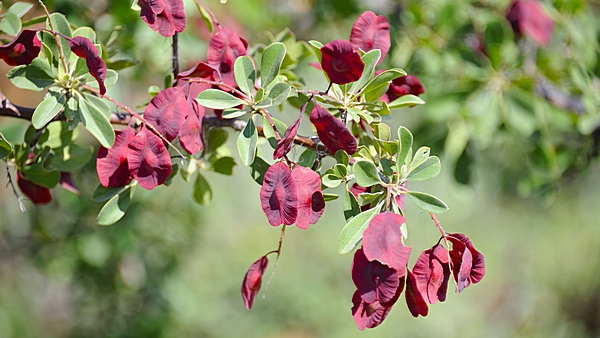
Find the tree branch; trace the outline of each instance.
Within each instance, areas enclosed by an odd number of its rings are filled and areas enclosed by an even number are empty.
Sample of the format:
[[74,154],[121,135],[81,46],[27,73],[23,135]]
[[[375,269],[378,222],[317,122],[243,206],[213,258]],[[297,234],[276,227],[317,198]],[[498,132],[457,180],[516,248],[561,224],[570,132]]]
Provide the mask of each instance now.
[[[0,116],[10,117],[22,119],[27,121],[31,121],[35,108],[24,107],[12,104],[0,90]],[[203,118],[203,124],[210,127],[222,127],[231,128],[236,131],[241,132],[245,127],[247,122],[240,119],[220,119],[215,116],[208,116]],[[311,138],[297,135],[294,139],[294,144],[320,152],[328,153],[327,148],[322,144],[317,142]],[[120,113],[112,112],[110,120],[111,124],[116,125],[129,125],[133,116],[128,113]],[[263,128],[259,126],[257,130],[260,137],[265,137]],[[53,121],[65,120],[64,114],[59,114]]]

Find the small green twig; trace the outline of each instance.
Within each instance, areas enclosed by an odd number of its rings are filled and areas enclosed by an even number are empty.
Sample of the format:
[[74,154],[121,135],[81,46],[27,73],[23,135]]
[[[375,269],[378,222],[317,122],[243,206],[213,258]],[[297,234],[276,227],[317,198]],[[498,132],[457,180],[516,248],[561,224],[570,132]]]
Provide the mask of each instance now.
[[68,69],[61,43],[57,33],[54,28],[53,25],[50,14],[47,8],[43,2],[43,0],[38,0],[45,12],[47,17],[50,29],[55,39],[59,53],[59,57],[61,61],[65,71],[65,73],[68,73]]

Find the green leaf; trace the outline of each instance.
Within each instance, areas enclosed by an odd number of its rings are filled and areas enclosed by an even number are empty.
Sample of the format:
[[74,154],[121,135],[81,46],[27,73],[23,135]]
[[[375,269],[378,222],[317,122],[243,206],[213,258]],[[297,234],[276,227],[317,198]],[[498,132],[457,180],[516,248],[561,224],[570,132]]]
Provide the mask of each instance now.
[[217,109],[225,109],[234,107],[242,104],[246,104],[246,102],[228,93],[221,90],[215,89],[207,89],[202,92],[198,95],[197,99],[200,105],[208,108]]
[[288,97],[291,91],[291,86],[288,84],[284,82],[279,82],[281,83],[278,83],[269,91],[268,96],[272,101],[272,105],[275,106],[282,104]]
[[431,148],[423,146],[425,147],[420,147],[415,153],[413,158],[410,164],[409,165],[409,172],[413,170],[415,168],[420,165],[427,160],[430,156],[430,149]]
[[238,137],[237,144],[238,149],[241,161],[246,167],[252,164],[255,158],[258,142],[258,135],[256,127],[252,118],[248,120],[247,124],[243,130]]
[[38,137],[37,138],[37,143],[39,144],[43,144],[48,141],[50,135],[50,131],[46,128],[40,131],[36,130],[33,126],[34,125],[29,125],[26,130],[25,133],[23,140],[26,144],[31,144],[34,142],[34,138]]
[[[110,88],[112,86],[117,82],[118,78],[118,73],[112,69],[108,69],[106,78],[104,82],[104,84],[106,88]],[[81,77],[81,80],[87,85],[93,88],[98,89],[99,89],[98,81],[87,72],[84,76]]]
[[420,105],[426,103],[422,99],[416,96],[409,94],[400,97],[393,101],[389,103],[389,109],[396,109],[413,106],[416,105]]
[[342,254],[350,253],[358,244],[361,240],[364,232],[373,218],[380,210],[380,205],[379,205],[357,215],[348,222],[342,230],[338,238],[338,251]]
[[45,22],[46,18],[46,16],[45,15],[41,15],[25,21],[22,21],[22,27],[27,27]]
[[26,13],[30,11],[33,6],[33,4],[24,2],[15,2],[8,8],[6,13],[5,14],[6,16],[9,12],[10,13],[14,14],[19,18],[23,17]]
[[359,194],[358,199],[358,203],[361,207],[362,206],[373,203],[373,202],[378,200],[382,195],[383,197],[383,191],[378,191],[380,192],[370,193],[367,192]]
[[110,120],[111,114],[111,109],[107,102],[103,99],[97,96],[86,93],[82,94],[87,101],[87,102],[93,106],[105,116]]
[[263,88],[259,88],[256,93],[255,97],[254,98],[255,102],[259,102],[263,100],[265,92],[265,89]]
[[349,164],[349,157],[347,153],[344,150],[340,149],[334,154],[334,157],[337,163],[342,164],[345,166],[348,166]]
[[96,33],[92,28],[83,26],[85,27],[79,27],[73,31],[73,36],[79,36],[84,37],[88,39],[93,43],[97,42],[96,41]]
[[281,65],[286,53],[286,49],[284,43],[276,42],[267,47],[264,51],[262,55],[261,62],[261,87],[267,87],[269,84],[279,73]]
[[322,184],[329,188],[334,188],[338,186],[343,180],[334,174],[330,173],[329,174],[325,174],[322,178]]
[[155,85],[152,85],[148,87],[148,93],[151,98],[153,98],[160,93],[161,89],[160,87]]
[[85,99],[79,100],[79,110],[81,119],[84,126],[100,143],[100,144],[106,148],[111,148],[115,140],[115,134],[111,124],[104,114],[94,107],[90,102]]
[[139,61],[138,61],[134,59],[126,59],[123,58],[119,59],[115,59],[107,60],[106,63],[107,68],[114,70],[120,70],[128,68],[135,66],[139,64]]
[[7,75],[9,79],[16,87],[35,91],[39,91],[55,83],[55,79],[52,74],[52,70],[46,61],[38,57],[33,60],[31,64],[18,66],[10,70]]
[[194,190],[193,195],[194,201],[201,205],[205,206],[209,205],[212,199],[212,191],[210,186],[206,179],[199,172],[194,185]]
[[[63,14],[55,12],[50,15],[53,27],[56,31],[70,38],[72,37],[72,31],[69,22]],[[58,63],[59,56],[58,58],[59,52],[53,35],[51,34],[42,34],[42,41],[48,45],[53,52],[53,56]],[[65,60],[69,60],[71,54],[71,50],[69,45],[65,38],[59,37],[60,42]],[[50,26],[48,20],[46,20],[46,29],[50,30]]]
[[70,144],[77,139],[79,133],[78,129],[73,130],[69,128],[69,123],[64,121],[55,121],[51,123],[45,128],[49,131],[49,136],[44,145],[54,149],[62,148]]
[[73,130],[78,130],[76,128],[79,124],[81,118],[79,110],[79,103],[77,99],[72,97],[67,102],[64,109],[64,115],[67,120],[66,122],[68,125],[68,129]]
[[248,112],[247,111],[236,109],[238,108],[230,108],[232,109],[227,109],[223,110],[222,117],[224,119],[231,119],[240,117],[246,114]]
[[322,54],[320,50],[323,46],[324,45],[320,42],[316,40],[309,40],[308,42],[312,48],[313,52],[314,52],[316,57],[317,57],[319,63],[321,63],[322,55]]
[[268,97],[264,97],[263,99],[258,102],[255,106],[255,108],[268,108],[272,106],[273,106],[273,101],[272,99]]
[[342,164],[335,164],[333,168],[333,173],[338,177],[342,179],[343,179],[347,176],[348,172],[347,166],[346,166]]
[[336,194],[330,193],[323,193],[323,198],[325,202],[334,201],[332,200],[336,200],[340,197]]
[[361,111],[361,109],[351,107],[346,110],[346,111],[353,121],[353,122],[358,123],[360,122],[360,118],[359,114]]
[[397,162],[398,172],[400,172],[400,169],[404,163],[406,163],[407,158],[410,158],[412,151],[413,137],[410,131],[406,127],[401,126],[398,130],[398,137],[400,142],[399,147],[399,151],[397,157]]
[[361,58],[365,66],[362,74],[359,80],[353,83],[350,89],[350,93],[354,93],[363,88],[369,81],[373,75],[375,67],[381,56],[381,51],[378,49],[374,49],[364,54]]
[[222,157],[218,159],[212,164],[211,169],[216,172],[225,175],[232,175],[233,173],[233,167],[236,165],[235,160],[231,157],[225,156],[227,157]]
[[99,213],[97,217],[97,221],[99,225],[106,226],[112,225],[121,219],[125,214],[129,206],[134,193],[135,186],[134,186],[112,197],[108,201],[103,207]]
[[7,12],[4,16],[0,22],[0,30],[5,33],[9,35],[14,36],[18,35],[21,29],[21,21],[17,15],[13,13]]
[[364,160],[362,161],[357,161],[353,166],[353,170],[356,181],[357,184],[362,187],[369,187],[380,183],[380,179],[379,174],[377,168],[374,163],[369,161]]
[[410,191],[412,192],[408,192],[408,196],[415,205],[421,209],[427,212],[436,213],[442,213],[448,210],[447,205],[443,201],[436,197],[429,194],[424,193],[420,192],[416,192]]
[[235,80],[239,88],[246,94],[251,95],[254,89],[254,85],[256,77],[256,72],[253,60],[248,56],[240,56],[235,60],[234,67],[234,74]]
[[250,173],[255,182],[262,186],[264,178],[264,176],[266,172],[270,166],[267,162],[260,157],[256,156],[254,161],[250,166]]
[[310,149],[306,149],[300,156],[297,163],[302,166],[304,167],[311,168],[314,163],[316,159],[317,154],[314,150]]
[[227,141],[229,135],[227,131],[225,129],[221,128],[214,128],[210,130],[207,140],[207,149],[210,153],[214,151],[221,146]]
[[44,127],[44,126],[60,113],[66,103],[65,96],[56,91],[49,91],[45,98],[38,106],[35,110],[32,117],[32,123],[35,129],[40,129]]
[[[203,5],[200,1],[195,1],[196,6],[210,34],[211,33],[212,34],[214,30],[214,25],[212,17],[208,11]],[[133,2],[136,3],[138,2]]]
[[[263,130],[264,134],[272,148],[276,150],[277,144],[275,132],[273,128],[270,124],[266,118],[263,121]],[[272,118],[276,128],[280,136],[283,136],[287,127],[284,123],[279,120]]]
[[60,179],[60,173],[56,170],[52,170],[48,171],[43,167],[42,163],[36,163],[36,164],[24,166],[22,169],[22,171],[26,178],[34,183],[46,188],[50,189],[57,185]]
[[384,141],[390,141],[391,139],[391,130],[389,126],[387,124],[383,123],[377,123],[373,125],[374,129],[374,134],[377,139]]
[[76,145],[72,144],[68,146],[63,148],[55,153],[55,156],[52,161],[52,166],[60,171],[66,172],[70,172],[78,170],[84,167],[92,158],[93,148],[82,148]]
[[350,192],[347,185],[346,186],[346,191],[344,195],[343,207],[345,220],[348,221],[357,215],[361,213],[361,210],[359,205],[357,199],[352,192]]
[[0,159],[4,159],[7,156],[12,153],[12,146],[6,139],[2,133],[0,131]]
[[428,157],[428,158],[420,164],[410,170],[407,177],[407,180],[414,181],[422,181],[431,179],[436,177],[440,173],[441,167],[440,159],[436,156]]
[[388,154],[392,156],[398,153],[399,147],[399,143],[397,140],[391,141],[378,141],[377,139],[376,143],[380,145],[383,150]]
[[101,185],[98,185],[98,186],[93,193],[92,198],[95,201],[99,202],[103,202],[108,200],[114,196],[124,191],[125,190],[130,188],[130,186],[118,187],[105,187]]
[[375,78],[368,82],[362,92],[365,97],[365,101],[369,102],[377,99],[385,93],[386,89],[390,82],[397,78],[401,76],[406,75],[406,72],[397,68],[387,70],[379,74]]

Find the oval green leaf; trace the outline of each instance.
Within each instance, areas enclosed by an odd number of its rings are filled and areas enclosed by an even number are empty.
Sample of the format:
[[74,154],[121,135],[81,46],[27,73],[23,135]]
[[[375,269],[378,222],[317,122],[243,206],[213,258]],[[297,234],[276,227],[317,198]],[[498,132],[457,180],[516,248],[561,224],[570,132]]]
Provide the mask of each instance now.
[[17,15],[13,13],[7,12],[4,16],[0,22],[0,30],[5,33],[9,35],[14,36],[18,35],[21,29],[21,21]]
[[415,205],[421,209],[427,212],[434,213],[442,213],[448,210],[447,205],[443,201],[436,197],[429,194],[424,193],[420,192],[408,192],[408,196]]
[[407,178],[407,180],[414,181],[423,181],[431,179],[436,177],[440,173],[441,169],[441,164],[439,159],[436,155],[428,158],[417,166],[409,171]]
[[84,99],[79,100],[79,110],[81,119],[84,126],[100,143],[100,144],[106,148],[111,148],[115,140],[115,134],[110,122],[103,113],[98,110],[96,107],[86,100]]
[[22,168],[22,170],[26,178],[32,182],[46,188],[50,189],[54,187],[59,183],[60,177],[60,172],[57,170],[47,170],[43,167],[42,163],[38,163],[26,166]]
[[416,105],[420,105],[425,103],[425,101],[418,97],[414,95],[409,94],[400,97],[393,101],[389,103],[389,109],[396,109],[413,106]]
[[362,74],[359,80],[353,83],[350,89],[350,93],[354,93],[359,90],[363,88],[371,79],[374,73],[375,67],[381,56],[381,51],[378,49],[374,49],[364,54],[361,58],[365,66]]
[[217,109],[225,109],[234,107],[243,104],[247,104],[244,101],[226,92],[216,89],[207,89],[202,92],[198,95],[197,99],[200,105],[208,108]]
[[280,70],[281,65],[286,53],[286,49],[284,43],[276,42],[267,47],[264,51],[262,55],[261,62],[261,87],[267,87],[272,80],[277,76]]
[[237,141],[237,145],[241,161],[245,166],[250,166],[254,161],[256,153],[258,142],[258,135],[256,127],[252,118],[248,120],[248,121],[245,127],[238,137]]
[[195,202],[199,203],[198,204],[206,206],[209,205],[212,199],[212,191],[210,185],[204,177],[199,172],[194,185],[193,197]]
[[338,251],[342,254],[350,253],[358,244],[361,240],[363,234],[372,218],[380,211],[380,205],[379,205],[357,215],[348,222],[342,230],[338,238]]
[[356,181],[357,184],[362,187],[369,187],[380,183],[379,174],[377,168],[373,162],[367,161],[357,161],[353,166],[353,170]]
[[40,129],[44,127],[44,126],[60,113],[63,108],[65,104],[65,97],[59,93],[55,91],[50,91],[46,97],[38,106],[35,110],[32,117],[32,123],[35,129]]
[[109,199],[107,203],[103,207],[99,213],[97,217],[97,221],[99,225],[106,226],[112,225],[118,221],[124,216],[133,196],[135,185],[129,189],[118,194]]
[[398,137],[400,142],[399,147],[397,158],[397,172],[401,172],[400,168],[406,163],[406,159],[410,157],[412,152],[413,136],[409,130],[401,125],[398,130]]
[[397,78],[406,74],[406,72],[401,69],[396,68],[390,69],[383,72],[378,75],[373,79],[369,81],[362,92],[366,99],[366,101],[372,101],[380,97],[382,95],[377,95],[377,93],[381,92],[382,88],[384,88],[392,81]]
[[30,65],[24,65],[13,68],[8,72],[7,76],[12,83],[18,88],[36,91],[40,91],[48,86],[52,85],[55,81],[49,64],[44,60],[38,57],[33,60]]
[[248,56],[241,56],[236,59],[234,66],[234,74],[235,80],[239,88],[246,94],[251,95],[253,90],[256,77],[256,71],[252,59]]
[[6,139],[2,133],[0,133],[0,159],[4,159],[7,156],[12,153],[12,146]]
[[342,181],[343,180],[334,174],[327,174],[322,177],[322,184],[329,188],[334,188],[338,186]]
[[276,106],[277,106],[283,103],[288,97],[291,91],[291,86],[288,84],[284,82],[279,82],[281,83],[278,83],[269,91],[268,96],[272,101],[271,105]]
[[129,189],[129,186],[119,187],[105,187],[101,185],[98,185],[98,186],[93,193],[92,198],[92,200],[99,202],[103,202],[108,200],[118,194],[122,192],[126,189]]
[[6,13],[4,14],[12,13],[16,15],[19,18],[23,17],[33,6],[33,4],[25,2],[15,2],[8,8]]

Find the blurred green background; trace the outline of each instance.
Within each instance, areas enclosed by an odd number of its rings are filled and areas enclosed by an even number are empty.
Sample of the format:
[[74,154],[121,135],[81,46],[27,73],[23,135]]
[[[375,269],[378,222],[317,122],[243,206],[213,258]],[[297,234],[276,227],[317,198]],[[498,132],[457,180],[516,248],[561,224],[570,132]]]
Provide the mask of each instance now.
[[[229,177],[207,172],[206,176],[213,188],[213,203],[207,208],[193,203],[191,184],[177,177],[171,186],[138,192],[124,219],[109,228],[96,225],[96,216],[102,205],[89,199],[98,184],[93,163],[74,176],[83,197],[55,188],[53,203],[21,212],[10,188],[0,190],[0,337],[434,337],[596,337],[600,335],[600,229],[599,225],[600,177],[598,170],[599,75],[600,1],[544,1],[544,8],[555,23],[552,43],[539,48],[526,38],[516,37],[504,15],[511,1],[489,1],[229,0],[227,4],[206,0],[221,22],[254,44],[266,41],[265,32],[276,33],[288,26],[301,39],[331,40],[348,37],[352,23],[366,9],[388,16],[392,25],[393,47],[384,66],[400,67],[419,77],[426,89],[425,106],[397,111],[387,123],[408,125],[419,143],[432,146],[432,153],[441,154],[443,168],[441,176],[417,188],[440,196],[451,208],[439,218],[446,231],[466,233],[486,259],[487,273],[482,282],[458,294],[450,292],[447,301],[430,307],[429,317],[415,319],[401,302],[378,329],[359,332],[350,313],[354,288],[350,275],[351,256],[336,253],[337,235],[344,225],[341,201],[330,202],[320,223],[305,231],[289,227],[281,259],[263,300],[264,288],[274,265],[272,260],[253,310],[245,311],[239,291],[248,266],[266,252],[276,249],[280,230],[269,226],[259,204],[259,187],[240,164]],[[62,12],[77,25],[92,25],[105,40],[116,26],[121,27],[117,47],[121,56],[138,60],[139,65],[121,72],[119,84],[108,92],[132,107],[148,99],[148,85],[162,85],[164,76],[170,72],[170,42],[149,29],[130,8],[131,0],[55,0],[46,2],[50,9]],[[208,36],[192,1],[185,1],[189,24],[181,37],[182,70],[205,58]],[[406,244],[413,248],[411,266],[419,252],[434,245],[440,235],[428,215],[407,204],[409,237]],[[568,97],[581,103],[579,111],[568,110],[539,94],[538,84],[546,80]],[[33,106],[39,97],[15,89],[6,79],[1,79],[2,92],[14,103]],[[0,118],[0,129],[8,138],[20,139],[26,125],[18,121]],[[318,71],[303,65],[308,78],[323,82]],[[235,154],[235,134],[228,141]],[[6,168],[1,167],[0,177],[6,177]]]

